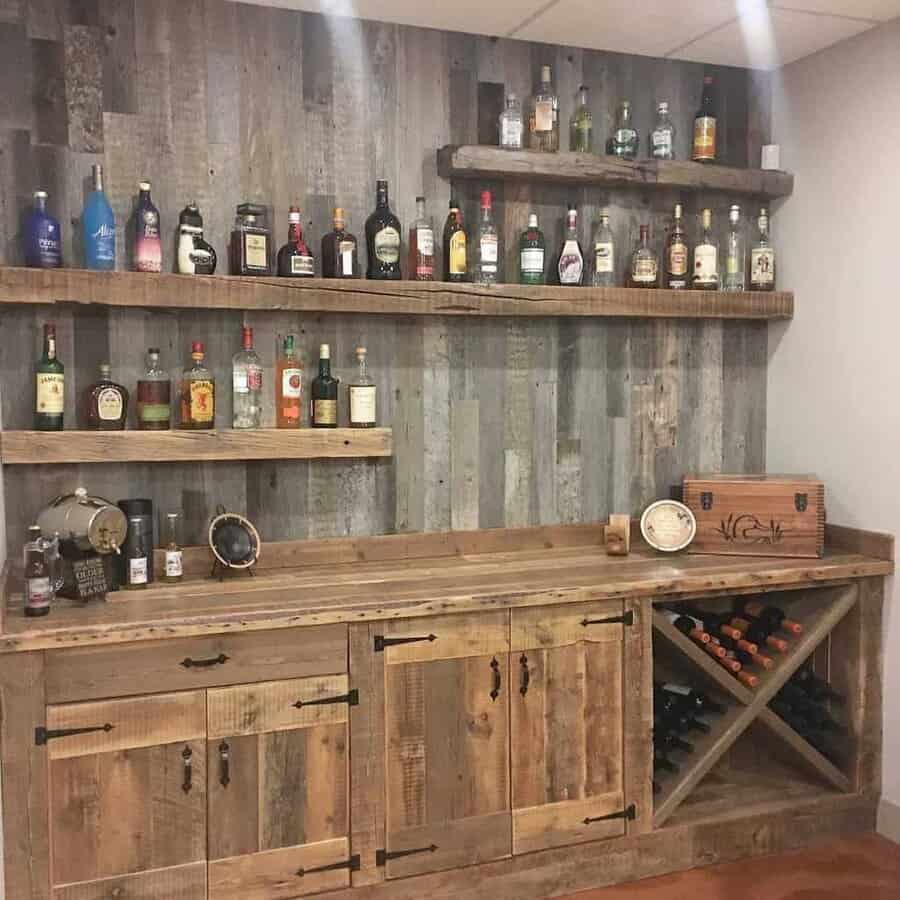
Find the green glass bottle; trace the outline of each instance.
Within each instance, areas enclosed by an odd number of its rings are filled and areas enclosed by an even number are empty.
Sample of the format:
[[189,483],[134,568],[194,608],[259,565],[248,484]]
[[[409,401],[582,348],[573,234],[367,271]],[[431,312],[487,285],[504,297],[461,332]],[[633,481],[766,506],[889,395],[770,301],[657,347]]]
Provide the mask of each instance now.
[[531,213],[528,219],[528,227],[521,235],[519,243],[519,281],[523,284],[530,284],[541,285],[545,283],[545,245],[544,236],[538,227],[537,214]]
[[64,412],[64,365],[57,359],[55,324],[47,323],[44,328],[43,354],[36,364],[35,429],[41,431],[50,431],[63,430]]
[[588,153],[592,152],[592,115],[589,103],[589,88],[585,85],[580,85],[578,93],[578,103],[570,121],[570,151]]

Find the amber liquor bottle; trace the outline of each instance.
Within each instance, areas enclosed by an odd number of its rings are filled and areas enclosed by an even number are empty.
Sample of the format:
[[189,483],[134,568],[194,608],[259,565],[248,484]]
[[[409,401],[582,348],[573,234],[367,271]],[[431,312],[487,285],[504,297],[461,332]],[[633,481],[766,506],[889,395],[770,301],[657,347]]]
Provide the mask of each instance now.
[[683,212],[681,204],[675,204],[673,222],[667,238],[664,256],[665,276],[664,286],[670,289],[677,290],[686,289],[689,285],[689,253],[683,223]]
[[692,155],[692,160],[700,162],[715,162],[717,155],[717,118],[713,77],[707,74],[704,79],[701,103],[694,120]]
[[214,428],[215,415],[215,382],[212,374],[205,364],[204,346],[202,342],[193,342],[191,355],[192,363],[183,373],[181,384],[181,411],[180,428],[193,430]]
[[322,344],[320,348],[318,375],[312,382],[310,390],[311,398],[311,407],[310,422],[312,427],[322,427],[333,428],[337,426],[338,386],[340,381],[331,375],[330,360],[330,345]]
[[333,230],[323,237],[321,245],[322,276],[326,278],[358,278],[360,274],[358,258],[358,245],[356,237],[345,230],[345,217],[343,208],[335,208],[333,214]]
[[301,425],[302,393],[302,369],[300,360],[296,350],[294,335],[290,334],[284,337],[281,350],[276,366],[276,427],[281,428],[295,428]]
[[92,430],[124,430],[126,424],[129,395],[126,389],[112,380],[110,365],[105,363],[99,366],[100,378],[87,389],[87,402],[86,419],[87,427]]
[[451,199],[449,206],[449,211],[443,232],[444,280],[450,282],[465,282],[467,277],[467,255],[466,234],[459,205],[456,200]]
[[365,229],[367,248],[367,278],[378,280],[398,280],[402,278],[400,261],[401,227],[399,220],[390,209],[388,199],[388,181],[378,179],[376,187],[376,208],[366,221]]

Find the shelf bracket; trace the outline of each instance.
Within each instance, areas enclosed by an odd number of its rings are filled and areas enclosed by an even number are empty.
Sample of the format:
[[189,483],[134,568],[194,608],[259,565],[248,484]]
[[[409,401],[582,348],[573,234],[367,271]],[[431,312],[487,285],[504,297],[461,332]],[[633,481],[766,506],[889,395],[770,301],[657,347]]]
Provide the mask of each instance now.
[[357,854],[344,861],[320,866],[312,868],[301,868],[297,870],[296,875],[300,877],[313,874],[346,869],[352,872],[360,871],[360,856]]

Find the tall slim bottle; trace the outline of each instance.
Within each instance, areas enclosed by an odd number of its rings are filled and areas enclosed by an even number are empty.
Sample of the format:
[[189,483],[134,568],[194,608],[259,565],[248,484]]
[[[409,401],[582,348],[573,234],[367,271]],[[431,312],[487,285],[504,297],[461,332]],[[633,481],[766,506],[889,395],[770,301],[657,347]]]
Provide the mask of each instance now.
[[551,67],[544,64],[541,68],[541,79],[539,88],[532,98],[529,116],[529,149],[556,153],[559,149],[559,98],[553,87],[551,76]]
[[616,275],[615,268],[616,264],[615,243],[613,233],[609,223],[609,214],[600,214],[599,223],[594,235],[593,244],[593,259],[592,284],[597,287],[606,286],[614,286],[616,282]]
[[47,322],[44,326],[43,353],[35,366],[36,380],[35,417],[34,424],[35,430],[44,431],[64,430],[64,367],[57,357],[55,324]]
[[420,281],[433,281],[435,256],[434,251],[434,234],[431,222],[426,213],[426,202],[424,196],[416,196],[416,217],[409,229],[408,244],[409,259],[408,264],[408,276],[411,280]]
[[334,378],[331,373],[330,358],[330,346],[323,343],[320,347],[318,374],[312,382],[310,389],[311,408],[310,413],[310,423],[312,427],[320,427],[333,428],[337,427],[338,407],[338,391],[339,379]]
[[729,215],[729,230],[726,243],[725,266],[723,289],[732,292],[743,291],[745,287],[745,271],[746,265],[745,242],[740,223],[740,208],[736,205],[731,205]]
[[482,284],[495,284],[499,279],[499,238],[497,226],[493,219],[492,212],[492,199],[490,191],[482,191],[480,205],[481,216],[478,228],[478,242],[476,250],[477,255],[474,276],[474,282]]
[[775,251],[770,241],[769,234],[769,221],[767,209],[762,207],[757,221],[758,237],[751,250],[750,273],[750,282],[749,287],[751,291],[771,291],[775,289],[776,262]]
[[541,285],[545,283],[545,241],[544,236],[538,225],[538,219],[536,213],[530,213],[528,219],[528,226],[521,236],[519,244],[519,281],[523,284]]
[[673,223],[667,238],[664,256],[664,287],[675,290],[686,289],[689,285],[689,274],[688,270],[689,256],[682,218],[683,214],[681,203],[675,205]]
[[705,75],[701,103],[694,120],[692,152],[692,160],[700,162],[714,162],[717,157],[717,117],[714,86],[714,81],[712,75]]
[[103,172],[101,164],[95,164],[92,169],[93,179],[93,190],[86,200],[82,215],[83,242],[86,268],[93,270],[115,270],[116,244],[116,230],[114,213],[103,190]]
[[712,231],[712,212],[707,208],[702,211],[701,221],[702,225],[701,237],[694,249],[694,263],[692,279],[692,285],[693,289],[718,290],[720,283],[718,260],[718,243]]
[[253,347],[253,328],[242,327],[242,349],[233,356],[232,368],[233,372],[233,429],[251,429],[261,427],[262,368],[260,359]]
[[150,193],[151,187],[150,182],[139,182],[139,196],[133,219],[134,239],[132,251],[133,270],[141,272],[161,272],[162,262],[162,252],[159,210],[153,204]]
[[459,205],[455,199],[451,199],[449,205],[449,211],[443,232],[444,280],[450,282],[465,282],[467,275],[467,251],[466,234]]
[[284,336],[282,347],[277,360],[275,388],[276,394],[276,427],[281,428],[295,428],[300,426],[302,409],[302,368],[300,359],[295,348],[294,334]]

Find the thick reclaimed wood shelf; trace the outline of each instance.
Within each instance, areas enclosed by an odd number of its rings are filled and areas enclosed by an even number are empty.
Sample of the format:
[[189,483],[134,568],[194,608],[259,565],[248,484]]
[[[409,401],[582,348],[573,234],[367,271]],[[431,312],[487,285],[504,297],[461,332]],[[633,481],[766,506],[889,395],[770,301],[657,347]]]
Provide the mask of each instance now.
[[750,292],[736,293],[655,289],[540,286],[505,284],[490,286],[434,282],[261,278],[89,271],[77,269],[42,270],[16,267],[0,267],[0,304],[94,304],[112,307],[190,309],[284,310],[302,312],[348,312],[396,315],[623,317],[652,318],[791,319],[795,302],[791,292]]
[[392,455],[392,432],[390,428],[356,429],[346,428],[324,429],[285,429],[183,431],[175,429],[167,431],[7,431],[0,433],[0,461],[5,465],[27,465],[57,463],[163,462],[384,457]]
[[464,145],[443,147],[438,152],[438,171],[445,178],[534,181],[559,184],[631,186],[641,188],[676,189],[698,191],[723,191],[733,195],[747,195],[760,198],[788,197],[793,191],[794,175],[781,171],[738,168],[687,161],[625,160],[614,157],[572,152],[544,153],[533,151],[506,151],[494,146]]

